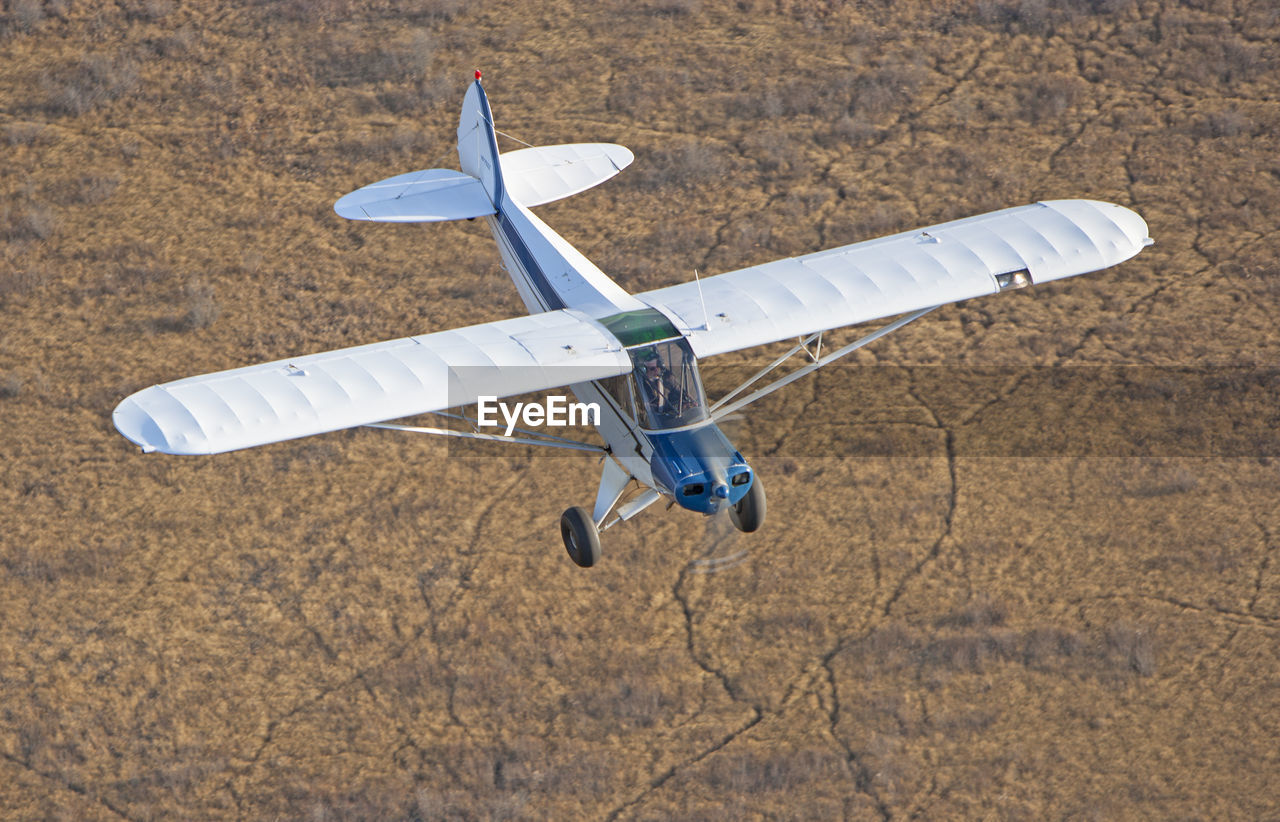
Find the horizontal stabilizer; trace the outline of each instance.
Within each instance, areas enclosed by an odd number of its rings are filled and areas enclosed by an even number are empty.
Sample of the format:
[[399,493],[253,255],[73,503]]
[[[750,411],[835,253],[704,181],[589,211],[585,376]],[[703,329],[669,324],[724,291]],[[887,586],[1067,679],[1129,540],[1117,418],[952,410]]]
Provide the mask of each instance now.
[[533,147],[502,154],[499,159],[508,196],[526,207],[532,207],[571,196],[608,180],[630,164],[634,159],[632,152],[623,146],[603,143],[583,143]]
[[340,198],[333,207],[337,214],[347,219],[383,222],[433,222],[475,218],[495,214],[495,209],[479,180],[462,172],[444,169],[432,169],[398,175],[363,187]]

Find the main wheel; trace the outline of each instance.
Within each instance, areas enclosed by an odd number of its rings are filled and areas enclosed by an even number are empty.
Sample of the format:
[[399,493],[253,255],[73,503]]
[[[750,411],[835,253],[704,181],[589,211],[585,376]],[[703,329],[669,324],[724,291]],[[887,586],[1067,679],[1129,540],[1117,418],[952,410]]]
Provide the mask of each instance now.
[[564,512],[561,519],[561,530],[566,549],[571,559],[580,567],[591,567],[599,560],[601,551],[599,532],[590,514],[583,507],[571,507]]
[[756,474],[748,491],[739,502],[729,508],[729,515],[735,527],[742,532],[750,533],[759,529],[764,522],[766,511],[766,496],[759,475]]

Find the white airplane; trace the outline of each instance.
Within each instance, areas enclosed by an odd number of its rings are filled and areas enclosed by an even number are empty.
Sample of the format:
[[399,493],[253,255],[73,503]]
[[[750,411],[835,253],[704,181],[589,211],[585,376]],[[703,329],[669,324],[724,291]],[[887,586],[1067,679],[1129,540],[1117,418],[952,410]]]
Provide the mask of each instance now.
[[[765,496],[760,479],[716,424],[726,416],[926,314],[940,305],[1095,271],[1127,260],[1152,243],[1144,219],[1122,206],[1089,200],[1059,200],[1012,208],[630,295],[531,212],[530,208],[575,194],[612,177],[634,160],[631,151],[613,144],[577,144],[527,148],[499,155],[489,103],[478,71],[464,98],[457,145],[461,171],[436,169],[403,174],[356,190],[338,200],[334,210],[344,218],[382,222],[424,222],[485,218],[529,316],[261,364],[160,384],[122,400],[112,416],[119,432],[147,452],[212,454],[358,426],[368,426],[600,452],[604,468],[593,510],[572,506],[561,517],[562,538],[573,561],[586,568],[599,560],[601,530],[631,518],[660,499],[706,515],[726,509],[737,529],[754,532],[765,519]],[[595,425],[604,445],[576,442],[537,431],[497,434],[469,430],[416,427],[385,422],[446,409],[565,386],[601,410]],[[791,339],[795,347],[712,405],[707,402],[697,369],[700,358]],[[822,352],[822,332],[895,315],[897,320],[835,351]],[[760,381],[797,355],[809,362],[759,388]],[[633,480],[641,492],[619,504]]]

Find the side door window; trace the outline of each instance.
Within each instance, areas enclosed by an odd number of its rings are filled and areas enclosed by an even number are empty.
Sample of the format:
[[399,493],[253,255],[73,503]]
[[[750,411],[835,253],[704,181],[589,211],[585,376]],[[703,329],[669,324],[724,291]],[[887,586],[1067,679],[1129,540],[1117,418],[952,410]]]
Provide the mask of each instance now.
[[636,416],[636,412],[630,375],[621,375],[604,379],[598,381],[599,386],[616,402],[623,414],[634,420]]

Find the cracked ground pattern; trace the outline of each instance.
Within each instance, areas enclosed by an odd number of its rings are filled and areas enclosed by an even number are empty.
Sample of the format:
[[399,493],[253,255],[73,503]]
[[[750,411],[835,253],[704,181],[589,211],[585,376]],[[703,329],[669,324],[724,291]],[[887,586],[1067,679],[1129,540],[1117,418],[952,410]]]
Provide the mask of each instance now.
[[[31,1],[0,9],[0,412],[0,817],[7,819],[551,819],[1262,818],[1273,815],[1280,729],[1280,485],[1272,378],[1221,377],[1213,408],[1160,381],[1177,366],[1267,368],[1277,360],[1280,287],[1280,13],[1264,2],[1005,2],[868,5],[801,0],[491,3],[94,3]],[[147,384],[234,365],[507,317],[521,310],[482,225],[370,226],[340,222],[328,209],[339,194],[394,173],[453,162],[455,111],[473,66],[481,65],[500,129],[535,144],[607,139],[633,148],[636,164],[608,183],[539,213],[633,292],[1040,198],[1087,197],[1129,205],[1146,217],[1157,244],[1118,269],[942,309],[725,424],[769,489],[769,521],[757,535],[658,506],[604,535],[604,562],[585,573],[565,558],[556,523],[563,508],[593,500],[599,468],[590,459],[452,446],[366,429],[200,460],[139,455],[109,427],[115,402]],[[1137,409],[1119,426],[1117,383],[1041,395],[1046,369],[1134,367]],[[705,373],[719,391],[780,351],[727,354]],[[1049,419],[1101,437],[1086,449],[1034,448],[1060,435]]]

